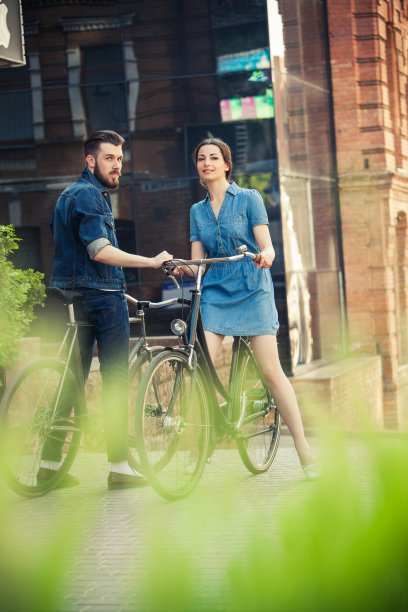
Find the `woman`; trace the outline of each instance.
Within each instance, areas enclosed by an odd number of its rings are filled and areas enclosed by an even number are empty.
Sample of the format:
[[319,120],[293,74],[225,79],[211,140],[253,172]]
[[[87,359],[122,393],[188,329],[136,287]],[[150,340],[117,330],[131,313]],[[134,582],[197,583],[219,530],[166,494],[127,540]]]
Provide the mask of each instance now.
[[246,243],[249,251],[261,253],[260,261],[256,264],[249,258],[245,258],[238,263],[221,263],[210,267],[204,279],[201,306],[206,339],[211,358],[214,363],[225,335],[249,335],[254,354],[279,410],[292,436],[306,479],[318,478],[319,470],[315,458],[306,439],[295,393],[280,364],[276,336],[279,326],[270,271],[275,255],[268,228],[268,219],[263,201],[258,191],[239,188],[230,178],[232,170],[231,152],[227,144],[217,138],[207,138],[198,145],[193,154],[200,181],[208,190],[206,198],[192,206],[190,218],[191,259],[234,255],[236,247]]

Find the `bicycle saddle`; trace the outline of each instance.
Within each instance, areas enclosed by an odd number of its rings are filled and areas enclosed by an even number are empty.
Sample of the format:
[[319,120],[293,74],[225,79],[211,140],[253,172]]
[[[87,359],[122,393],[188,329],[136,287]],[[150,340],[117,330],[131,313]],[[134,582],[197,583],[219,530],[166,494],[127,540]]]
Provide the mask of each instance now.
[[76,300],[83,299],[83,294],[72,290],[63,290],[59,288],[55,287],[46,287],[46,293],[48,297],[52,297],[61,300],[66,304],[72,304]]

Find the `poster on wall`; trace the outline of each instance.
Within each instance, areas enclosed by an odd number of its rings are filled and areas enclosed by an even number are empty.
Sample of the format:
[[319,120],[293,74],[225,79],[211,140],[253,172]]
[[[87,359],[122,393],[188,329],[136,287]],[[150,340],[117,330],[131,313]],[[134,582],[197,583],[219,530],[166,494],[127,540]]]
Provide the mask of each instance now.
[[22,15],[21,0],[0,0],[0,67],[16,67],[25,65],[24,41]]

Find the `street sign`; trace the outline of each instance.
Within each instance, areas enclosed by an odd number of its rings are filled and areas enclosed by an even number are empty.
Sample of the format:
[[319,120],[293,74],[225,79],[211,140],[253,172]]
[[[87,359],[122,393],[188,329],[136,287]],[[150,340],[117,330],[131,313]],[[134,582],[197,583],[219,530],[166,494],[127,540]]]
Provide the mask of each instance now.
[[0,0],[0,67],[15,67],[25,65],[24,41],[22,15],[21,0]]

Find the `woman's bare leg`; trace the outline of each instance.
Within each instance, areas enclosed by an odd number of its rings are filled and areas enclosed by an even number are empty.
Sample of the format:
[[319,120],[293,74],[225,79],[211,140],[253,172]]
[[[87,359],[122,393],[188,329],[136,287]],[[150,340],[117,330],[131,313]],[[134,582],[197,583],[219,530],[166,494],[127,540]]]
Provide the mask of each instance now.
[[316,459],[312,452],[306,439],[299,409],[294,389],[283,371],[279,359],[276,336],[273,335],[251,336],[251,345],[253,349],[255,357],[265,378],[265,380],[276,403],[277,407],[287,426],[294,440],[295,447],[297,451],[302,466],[308,465],[316,463]]
[[220,348],[225,336],[223,335],[208,331],[205,331],[205,336],[207,345],[212,362],[214,365]]

